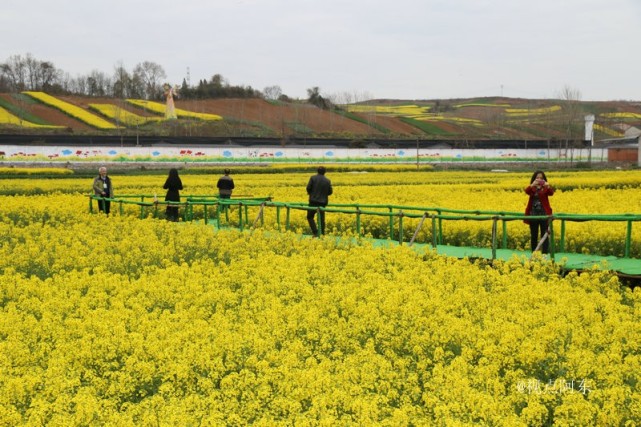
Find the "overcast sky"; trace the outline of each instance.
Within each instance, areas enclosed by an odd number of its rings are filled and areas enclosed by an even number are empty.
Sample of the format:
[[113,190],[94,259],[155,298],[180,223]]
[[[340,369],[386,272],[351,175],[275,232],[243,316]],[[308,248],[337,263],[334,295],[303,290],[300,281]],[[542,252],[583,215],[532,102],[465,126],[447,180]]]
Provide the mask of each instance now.
[[555,98],[566,87],[580,91],[582,100],[641,100],[641,0],[226,0],[2,0],[0,19],[0,63],[15,55],[31,54],[38,60],[50,62],[73,77],[99,70],[111,76],[117,64],[131,72],[137,64],[147,60],[162,65],[171,84],[180,84],[189,76],[191,85],[220,73],[230,84],[250,86],[258,90],[277,84],[291,98],[307,98],[307,88],[318,87],[323,96],[350,94],[360,97],[399,99],[436,99],[499,96],[531,98]]

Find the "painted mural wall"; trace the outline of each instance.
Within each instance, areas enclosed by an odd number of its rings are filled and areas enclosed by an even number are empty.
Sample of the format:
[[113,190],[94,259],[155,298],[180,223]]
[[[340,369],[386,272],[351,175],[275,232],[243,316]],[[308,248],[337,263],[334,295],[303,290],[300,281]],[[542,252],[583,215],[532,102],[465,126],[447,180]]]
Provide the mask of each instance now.
[[340,148],[275,148],[237,147],[231,146],[197,147],[97,147],[86,148],[57,146],[8,146],[0,146],[0,160],[63,161],[93,161],[126,162],[130,161],[169,162],[285,162],[316,162],[320,160],[327,162],[391,162],[406,163],[419,161],[423,163],[458,162],[545,161],[577,161],[608,162],[608,148],[578,149],[458,149],[444,148],[398,149]]

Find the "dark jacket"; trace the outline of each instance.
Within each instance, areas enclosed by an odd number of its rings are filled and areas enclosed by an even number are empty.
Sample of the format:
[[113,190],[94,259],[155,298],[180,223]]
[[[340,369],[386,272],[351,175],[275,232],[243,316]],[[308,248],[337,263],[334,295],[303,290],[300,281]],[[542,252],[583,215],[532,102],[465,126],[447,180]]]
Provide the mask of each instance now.
[[217,183],[217,187],[219,190],[220,195],[231,196],[232,192],[232,191],[235,187],[233,179],[229,176],[225,175],[221,177],[220,178]]
[[332,195],[333,190],[332,188],[331,181],[322,174],[316,174],[310,178],[306,188],[307,192],[309,196],[309,202],[318,204],[323,206],[328,204],[328,196]]
[[168,190],[166,194],[165,201],[171,201],[180,202],[180,197],[179,190],[183,190],[182,180],[178,177],[171,177],[171,176],[167,178],[163,188]]

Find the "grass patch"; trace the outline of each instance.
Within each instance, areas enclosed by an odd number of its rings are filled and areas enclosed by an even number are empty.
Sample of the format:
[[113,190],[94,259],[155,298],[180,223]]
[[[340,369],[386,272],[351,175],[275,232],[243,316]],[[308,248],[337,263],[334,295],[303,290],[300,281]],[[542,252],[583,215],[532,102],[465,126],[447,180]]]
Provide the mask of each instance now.
[[391,132],[389,129],[376,123],[370,122],[361,116],[351,112],[343,110],[334,110],[335,113],[352,120],[365,124],[375,129],[384,134],[390,134]]
[[74,175],[74,171],[63,167],[57,168],[37,168],[15,167],[0,167],[0,177],[4,178],[15,177],[60,177],[66,175]]
[[[35,124],[44,125],[51,125],[51,124],[25,110],[19,106],[15,104],[11,103],[4,99],[0,97],[0,106],[12,114],[24,120]],[[23,104],[27,104],[32,105],[33,103],[26,100],[27,96],[17,94],[19,95],[14,94],[13,97],[16,98],[21,98],[17,101]]]
[[446,131],[431,123],[405,117],[399,117],[400,120],[406,123],[419,129],[425,133],[431,135],[447,136],[451,136],[452,134]]
[[304,124],[299,122],[291,121],[293,122],[286,121],[284,124],[290,129],[297,135],[312,135],[313,133],[312,129],[311,129]]

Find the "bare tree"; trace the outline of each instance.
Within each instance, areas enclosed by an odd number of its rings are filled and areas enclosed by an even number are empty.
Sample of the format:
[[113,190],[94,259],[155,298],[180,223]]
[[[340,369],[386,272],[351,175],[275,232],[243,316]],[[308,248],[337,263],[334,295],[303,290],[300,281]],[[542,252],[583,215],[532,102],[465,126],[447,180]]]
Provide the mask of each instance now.
[[84,76],[71,77],[68,73],[64,73],[62,80],[62,84],[64,89],[70,93],[87,95],[87,80]]
[[37,83],[36,90],[49,91],[55,86],[60,87],[60,76],[62,75],[61,71],[57,70],[53,63],[46,61],[41,61],[36,70],[36,81]]
[[38,84],[37,80],[38,70],[38,62],[31,54],[27,54],[25,60],[24,60],[26,72],[27,84],[27,88],[30,90],[38,90]]
[[14,91],[32,90],[43,91],[50,91],[56,87],[60,89],[60,80],[62,73],[56,69],[52,62],[42,61],[35,59],[31,54],[27,54],[24,58],[19,55],[15,55],[9,58],[7,62],[0,65],[0,73],[7,84]]
[[349,92],[343,92],[340,96],[338,103],[346,105],[353,103],[353,94]]
[[27,87],[26,83],[27,79],[27,71],[26,64],[21,55],[13,55],[4,63],[0,64],[0,71],[2,75],[7,81],[12,90],[18,92],[25,90]]
[[119,98],[126,98],[130,97],[129,90],[131,86],[131,77],[130,75],[122,63],[116,64],[113,80],[114,80],[113,89],[113,96]]
[[366,91],[354,91],[353,96],[353,102],[356,103],[372,100],[374,98],[372,94]]
[[571,141],[577,139],[583,139],[578,136],[582,135],[583,127],[583,117],[581,103],[581,92],[578,90],[567,85],[560,91],[559,98],[562,102],[563,113],[562,118],[567,141]]
[[282,93],[282,90],[280,86],[276,85],[272,86],[269,86],[264,88],[263,93],[263,95],[266,99],[271,100],[277,100],[281,97]]
[[104,73],[98,70],[94,70],[86,77],[87,85],[87,94],[91,96],[105,96],[112,92],[112,82],[111,78]]
[[139,75],[133,74],[130,83],[129,90],[128,88],[129,97],[134,98],[144,98],[145,94],[145,88],[144,84]]
[[133,73],[133,81],[139,81],[142,87],[144,95],[146,99],[157,99],[161,97],[163,93],[162,85],[167,76],[162,66],[150,61],[144,61],[136,66]]

